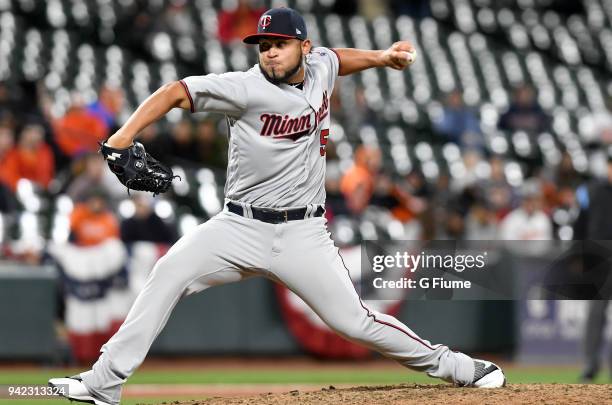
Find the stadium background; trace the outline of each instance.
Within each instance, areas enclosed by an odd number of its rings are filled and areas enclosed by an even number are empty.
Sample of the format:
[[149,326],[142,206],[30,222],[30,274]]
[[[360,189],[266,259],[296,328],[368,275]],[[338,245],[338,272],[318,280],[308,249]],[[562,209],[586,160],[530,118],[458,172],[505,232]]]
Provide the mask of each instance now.
[[[96,357],[97,349],[117,328],[155,259],[179,236],[222,209],[226,159],[225,122],[220,116],[174,112],[139,137],[153,155],[170,164],[183,179],[164,197],[128,196],[96,154],[97,142],[111,134],[148,95],[164,83],[191,75],[246,69],[256,62],[256,48],[245,46],[238,39],[253,30],[261,12],[272,6],[288,5],[303,13],[314,45],[383,49],[400,39],[409,39],[419,52],[419,61],[404,72],[381,68],[339,79],[332,100],[332,125],[327,152],[328,220],[336,243],[350,256],[361,240],[425,239],[520,240],[543,239],[572,240],[580,205],[577,190],[587,182],[606,175],[608,147],[612,140],[612,30],[612,2],[605,0],[567,2],[551,0],[494,1],[482,0],[386,1],[299,0],[275,1],[0,0],[0,209],[2,252],[0,275],[0,360],[5,366],[0,383],[42,383],[60,367],[84,368]],[[225,286],[183,300],[153,348],[152,359],[135,383],[366,383],[425,381],[329,335],[288,293],[261,279]],[[518,381],[577,381],[586,302],[545,302],[398,302],[388,309],[425,337],[471,353],[489,352],[514,365],[509,374]],[[533,361],[541,365],[563,362],[565,368],[520,368]],[[271,356],[282,371],[272,371],[261,356]],[[548,336],[524,333],[525,321],[536,331],[548,330]],[[319,362],[323,359],[351,359],[349,363]],[[239,371],[248,363],[258,377]],[[303,366],[303,370],[286,363],[289,356]],[[534,351],[532,347],[549,347],[548,353]]]

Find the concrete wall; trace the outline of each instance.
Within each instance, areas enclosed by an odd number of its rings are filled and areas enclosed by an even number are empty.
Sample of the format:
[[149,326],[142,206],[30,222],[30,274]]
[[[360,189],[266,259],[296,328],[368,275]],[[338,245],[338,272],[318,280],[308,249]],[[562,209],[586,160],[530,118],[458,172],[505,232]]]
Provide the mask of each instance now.
[[56,316],[56,302],[57,278],[55,270],[50,267],[32,267],[20,265],[3,265],[0,269],[0,358],[47,359],[55,356],[56,343],[54,327],[54,320]]

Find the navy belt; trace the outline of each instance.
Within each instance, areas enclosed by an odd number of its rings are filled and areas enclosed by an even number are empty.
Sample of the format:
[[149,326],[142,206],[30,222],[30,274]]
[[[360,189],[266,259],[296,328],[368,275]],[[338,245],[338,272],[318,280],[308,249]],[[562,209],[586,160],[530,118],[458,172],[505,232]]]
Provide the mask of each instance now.
[[[307,208],[303,208],[283,210],[266,209],[262,208],[251,207],[253,218],[267,223],[276,224],[282,223],[295,220],[300,220],[305,219],[307,210]],[[237,204],[231,202],[227,202],[228,211],[244,217],[243,207]],[[320,217],[324,215],[325,210],[322,206],[318,206],[312,217]]]

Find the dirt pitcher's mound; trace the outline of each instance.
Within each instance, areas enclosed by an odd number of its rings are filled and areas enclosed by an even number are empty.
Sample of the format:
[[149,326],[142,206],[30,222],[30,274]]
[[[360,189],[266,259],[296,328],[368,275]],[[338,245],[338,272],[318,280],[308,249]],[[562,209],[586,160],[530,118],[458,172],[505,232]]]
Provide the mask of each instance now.
[[459,388],[448,385],[427,385],[403,384],[391,386],[371,386],[342,389],[329,388],[314,392],[293,391],[282,394],[265,394],[247,397],[221,398],[217,397],[199,401],[172,402],[179,405],[252,404],[361,404],[365,405],[376,404],[485,404],[489,405],[506,404],[612,404],[612,385],[544,384],[524,384],[512,385],[499,389],[487,389]]

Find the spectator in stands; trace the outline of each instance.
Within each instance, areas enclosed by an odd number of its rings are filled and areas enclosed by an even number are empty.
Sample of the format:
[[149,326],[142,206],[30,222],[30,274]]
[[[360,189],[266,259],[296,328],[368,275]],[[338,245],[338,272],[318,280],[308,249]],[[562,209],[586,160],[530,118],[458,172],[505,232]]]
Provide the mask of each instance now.
[[254,1],[250,0],[238,0],[235,8],[231,10],[223,10],[218,15],[218,39],[224,44],[228,44],[234,41],[239,41],[247,35],[253,32],[253,27],[256,27],[261,14],[265,11],[262,7],[256,6]]
[[208,167],[221,169],[225,169],[227,165],[228,141],[226,136],[220,135],[217,131],[216,122],[210,119],[206,119],[197,123],[195,133],[195,149],[197,162]]
[[[552,231],[552,224],[550,218],[545,214],[541,208],[541,201],[540,184],[532,180],[528,180],[523,184],[520,194],[522,201],[520,206],[508,214],[503,220],[500,225],[500,239],[511,241],[525,241],[552,240],[553,236]],[[537,253],[536,251],[531,253]]]
[[[43,189],[47,188],[54,175],[54,159],[52,151],[49,145],[44,142],[44,130],[42,126],[38,124],[27,124],[22,130],[20,134],[18,143],[8,151],[2,160],[0,172],[0,177],[5,184],[14,192],[17,188],[17,184],[20,179],[27,179],[35,183]],[[5,146],[11,141],[5,140]]]
[[515,197],[515,193],[513,187],[508,182],[505,175],[505,163],[501,156],[492,155],[489,160],[490,172],[489,179],[479,183],[478,186],[487,206],[494,211],[497,218],[499,220],[506,216],[510,211]]
[[475,111],[464,104],[460,90],[453,90],[447,97],[441,113],[433,123],[434,129],[448,141],[453,142],[459,145],[474,148],[480,149],[484,147],[484,141],[480,127],[480,121]]
[[537,134],[547,130],[550,122],[550,118],[544,111],[538,103],[533,88],[527,85],[522,85],[516,89],[513,99],[507,111],[499,118],[498,127],[501,129],[511,131],[524,131],[530,134]]
[[354,164],[344,175],[341,181],[340,187],[341,191],[345,198],[347,206],[352,214],[358,215],[365,211],[372,196],[374,189],[375,181],[381,166],[381,153],[378,147],[361,145],[357,148],[354,160]]
[[135,193],[132,198],[135,208],[135,212],[133,216],[122,221],[120,228],[121,240],[126,243],[131,243],[141,241],[146,241],[167,244],[171,244],[175,242],[178,237],[176,229],[162,220],[153,209],[153,205],[155,201],[152,196],[145,193]]
[[77,202],[82,202],[86,200],[92,187],[99,188],[114,199],[120,198],[126,196],[126,191],[125,187],[116,181],[116,176],[109,170],[108,166],[100,154],[91,152],[73,162],[72,169],[74,177],[67,189],[67,195]]
[[107,137],[109,132],[107,125],[90,112],[84,105],[83,100],[78,96],[74,96],[72,105],[63,117],[52,122],[55,140],[61,151],[67,157],[72,158],[88,152],[96,152],[99,148],[98,142],[104,141]]
[[534,179],[529,179],[521,186],[520,191],[521,202],[519,207],[510,212],[500,223],[499,239],[505,241],[504,248],[512,255],[514,265],[524,271],[537,268],[542,265],[541,260],[550,249],[553,236],[553,225],[551,219],[541,208],[541,199],[540,184]]
[[104,191],[98,188],[91,188],[87,197],[83,203],[76,203],[70,217],[70,239],[73,244],[80,246],[92,246],[100,244],[111,238],[119,238],[119,224],[115,215],[108,207],[107,201],[108,197]]
[[498,236],[498,223],[495,213],[487,204],[483,199],[479,199],[470,207],[469,212],[465,220],[465,240],[471,240],[488,241],[497,240]]
[[[606,316],[612,294],[609,281],[611,271],[609,261],[610,253],[608,240],[612,240],[612,216],[609,209],[612,205],[612,154],[608,153],[607,164],[607,175],[605,179],[594,181],[587,185],[580,186],[576,192],[579,209],[579,215],[574,225],[574,240],[594,240],[599,242],[583,244],[585,267],[584,272],[590,275],[592,280],[601,279],[597,286],[598,296],[592,298],[588,304],[588,311],[584,333],[584,358],[585,362],[581,378],[585,382],[592,382],[596,377],[600,369],[601,361],[600,357],[604,344],[604,332],[606,324]],[[610,351],[609,360],[610,370],[612,373],[612,351]]]
[[119,88],[104,84],[100,89],[98,100],[88,106],[87,109],[90,113],[104,124],[109,133],[114,132],[117,128],[117,117],[123,108],[124,102],[124,96],[123,91]]

